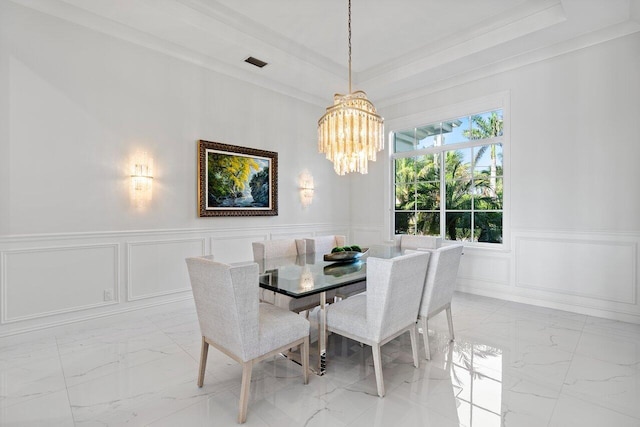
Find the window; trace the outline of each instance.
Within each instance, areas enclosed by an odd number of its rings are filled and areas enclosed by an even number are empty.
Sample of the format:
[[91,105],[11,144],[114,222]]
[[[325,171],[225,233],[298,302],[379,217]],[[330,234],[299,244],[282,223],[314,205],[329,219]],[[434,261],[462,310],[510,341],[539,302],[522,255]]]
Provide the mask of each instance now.
[[429,124],[392,133],[394,206],[392,222],[396,234],[443,235],[447,240],[489,243],[503,243],[503,111],[501,109]]

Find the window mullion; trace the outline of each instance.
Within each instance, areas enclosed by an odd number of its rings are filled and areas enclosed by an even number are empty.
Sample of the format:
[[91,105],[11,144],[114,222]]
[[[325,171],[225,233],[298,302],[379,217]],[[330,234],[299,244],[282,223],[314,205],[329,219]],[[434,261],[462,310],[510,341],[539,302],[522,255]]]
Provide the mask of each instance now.
[[440,171],[440,201],[441,199],[440,208],[440,235],[446,240],[446,180],[445,161],[444,160],[445,156],[445,152],[439,153]]
[[418,217],[418,201],[417,180],[418,172],[417,163],[418,157],[414,157],[414,177],[413,181],[414,193],[414,219],[415,223],[414,228],[414,233],[412,233],[418,235],[417,231]]
[[470,190],[471,194],[470,225],[470,242],[474,244],[475,222],[474,224],[475,216],[475,205],[476,201],[475,182],[475,171],[476,163],[475,154],[475,150],[471,147],[471,168],[470,172],[471,176],[471,186]]

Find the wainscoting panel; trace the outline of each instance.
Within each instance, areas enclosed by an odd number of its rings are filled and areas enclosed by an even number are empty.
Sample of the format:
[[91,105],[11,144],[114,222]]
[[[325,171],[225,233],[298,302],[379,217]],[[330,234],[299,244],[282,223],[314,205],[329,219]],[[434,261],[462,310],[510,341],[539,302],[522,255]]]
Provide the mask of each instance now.
[[579,313],[640,324],[640,304],[638,297],[640,286],[638,267],[640,260],[639,249],[640,233],[614,233],[540,230],[512,230],[509,248],[493,250],[476,247],[465,247],[456,286],[457,290],[495,298],[548,307]]
[[92,245],[64,246],[4,251],[2,255],[2,279],[0,283],[2,298],[2,323],[9,323],[114,304],[118,303],[119,276],[118,245],[114,244]]
[[220,262],[227,263],[242,261],[253,261],[252,242],[262,241],[266,240],[266,235],[254,234],[254,235],[240,236],[216,236],[211,238],[211,252],[214,256],[215,260]]
[[73,233],[0,236],[0,336],[6,336],[167,304],[192,298],[185,258],[213,254],[219,261],[232,262],[252,259],[251,242],[276,238],[286,238],[333,234],[348,234],[350,227],[345,224],[320,223],[316,224],[284,224],[260,227],[233,227]]
[[[191,297],[185,257],[212,254],[220,261],[231,262],[252,259],[251,242],[270,239],[340,234],[346,234],[350,243],[367,246],[388,241],[384,226],[350,226],[343,224],[284,224],[266,227],[132,231],[0,237],[0,337],[169,303]],[[458,290],[496,298],[562,309],[607,318],[640,323],[639,281],[638,274],[640,233],[613,233],[559,232],[546,230],[512,230],[509,247],[493,249],[465,247],[457,283]]]
[[313,232],[309,230],[300,230],[292,231],[278,230],[270,233],[270,240],[287,239],[300,239],[313,237]]
[[128,300],[132,301],[191,290],[186,266],[185,258],[205,255],[205,238],[191,238],[187,239],[163,240],[128,243]]
[[502,253],[493,254],[490,252],[465,248],[461,261],[458,274],[458,278],[466,281],[485,282],[486,284],[495,285],[508,286],[510,275],[510,258],[506,255]]
[[637,243],[606,240],[586,240],[560,238],[546,239],[531,237],[516,239],[515,253],[517,264],[516,286],[520,287],[591,298],[598,300],[631,304],[636,304],[637,272]]
[[321,230],[314,233],[313,234],[314,237],[320,236],[331,235],[341,235],[346,237],[348,243],[350,243],[350,233],[348,228],[344,229],[331,229]]

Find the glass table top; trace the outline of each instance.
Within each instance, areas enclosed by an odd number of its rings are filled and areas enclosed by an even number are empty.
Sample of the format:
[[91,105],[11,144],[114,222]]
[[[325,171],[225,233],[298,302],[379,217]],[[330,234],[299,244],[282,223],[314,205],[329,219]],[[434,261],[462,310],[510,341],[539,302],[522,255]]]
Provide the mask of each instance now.
[[295,257],[286,257],[269,259],[258,263],[260,271],[259,281],[261,287],[296,298],[319,293],[361,281],[366,279],[366,262],[369,257],[384,258],[388,259],[400,255],[400,251],[394,246],[380,246],[372,246],[360,259],[349,262],[336,262],[324,261],[324,254],[309,253]]

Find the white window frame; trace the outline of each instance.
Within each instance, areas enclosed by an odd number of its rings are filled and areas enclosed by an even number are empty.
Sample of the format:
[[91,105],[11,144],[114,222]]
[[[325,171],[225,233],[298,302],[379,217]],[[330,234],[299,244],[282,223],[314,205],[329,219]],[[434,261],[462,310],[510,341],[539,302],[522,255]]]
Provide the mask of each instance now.
[[[393,134],[397,132],[431,123],[442,122],[465,116],[497,110],[503,110],[503,135],[499,137],[484,139],[480,145],[487,145],[498,143],[502,143],[503,165],[503,194],[502,243],[491,243],[467,241],[462,243],[467,247],[473,247],[490,249],[502,251],[508,251],[510,247],[510,180],[510,93],[506,91],[497,94],[420,112],[386,121],[385,126],[388,130],[387,137],[388,155],[387,184],[387,196],[385,201],[387,213],[385,220],[385,228],[388,232],[389,239],[393,240],[395,232],[394,226],[395,204],[394,158],[411,157],[443,151],[462,149],[479,145],[477,141],[464,142],[438,147],[433,147],[407,152],[394,153]],[[453,242],[446,239],[445,242]]]

